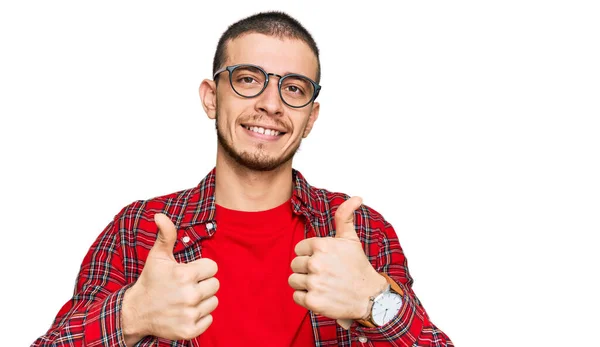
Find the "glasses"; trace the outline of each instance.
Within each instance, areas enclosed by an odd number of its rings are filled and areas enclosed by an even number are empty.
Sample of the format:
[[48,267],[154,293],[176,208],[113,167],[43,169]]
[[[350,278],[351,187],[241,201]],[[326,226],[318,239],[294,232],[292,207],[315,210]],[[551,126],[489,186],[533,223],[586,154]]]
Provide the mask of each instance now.
[[269,82],[269,76],[275,76],[279,77],[278,88],[279,94],[283,102],[287,105],[293,108],[301,108],[307,105],[316,99],[322,86],[305,76],[297,74],[287,74],[283,76],[273,73],[268,73],[258,66],[247,64],[240,64],[238,65],[228,66],[219,70],[213,75],[214,80],[221,72],[228,71],[230,84],[235,93],[246,98],[252,98],[261,94],[266,88]]

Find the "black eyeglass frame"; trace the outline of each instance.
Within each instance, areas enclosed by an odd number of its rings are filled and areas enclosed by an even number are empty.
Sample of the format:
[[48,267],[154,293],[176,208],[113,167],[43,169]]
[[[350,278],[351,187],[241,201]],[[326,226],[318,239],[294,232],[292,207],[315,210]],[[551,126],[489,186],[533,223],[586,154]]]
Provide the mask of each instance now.
[[[229,71],[229,79],[230,85],[233,91],[238,95],[245,98],[253,98],[259,96],[265,90],[268,85],[270,76],[275,76],[279,77],[278,86],[278,90],[281,100],[288,106],[294,108],[301,108],[306,106],[315,100],[318,96],[321,89],[320,85],[311,79],[303,75],[299,74],[287,74],[283,76],[273,73],[269,73],[259,66],[251,64],[236,64],[238,65],[227,66],[217,71],[213,76],[213,80],[216,80],[216,77],[221,73],[225,71]],[[266,77],[263,87],[258,93],[252,96],[246,96],[241,94],[234,88],[232,80],[233,71],[238,68],[244,66],[250,67],[255,68],[261,71]],[[300,77],[305,79],[309,81],[313,86],[313,94],[309,101],[303,105],[299,106],[294,106],[285,101],[281,92],[282,81],[289,77]]]

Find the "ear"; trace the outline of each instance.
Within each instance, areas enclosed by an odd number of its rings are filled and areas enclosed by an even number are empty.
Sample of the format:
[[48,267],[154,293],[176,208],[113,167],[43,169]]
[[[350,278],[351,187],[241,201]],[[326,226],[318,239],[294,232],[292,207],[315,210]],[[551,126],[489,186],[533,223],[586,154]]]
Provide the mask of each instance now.
[[207,115],[211,119],[216,119],[217,101],[216,91],[217,87],[215,81],[207,79],[202,81],[202,82],[199,88],[199,95],[204,109]]
[[319,113],[320,108],[320,104],[318,102],[314,102],[309,117],[308,121],[303,134],[303,138],[307,137],[311,131],[315,121],[317,120]]

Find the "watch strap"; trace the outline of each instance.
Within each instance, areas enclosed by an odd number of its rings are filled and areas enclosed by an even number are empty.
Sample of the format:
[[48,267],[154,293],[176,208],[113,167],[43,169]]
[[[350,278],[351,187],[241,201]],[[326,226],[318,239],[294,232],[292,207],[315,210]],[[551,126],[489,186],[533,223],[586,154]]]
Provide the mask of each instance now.
[[395,281],[385,273],[381,272],[380,274],[385,277],[388,282],[390,285],[390,289],[395,292],[401,296],[404,296],[404,292],[403,291],[396,281]]

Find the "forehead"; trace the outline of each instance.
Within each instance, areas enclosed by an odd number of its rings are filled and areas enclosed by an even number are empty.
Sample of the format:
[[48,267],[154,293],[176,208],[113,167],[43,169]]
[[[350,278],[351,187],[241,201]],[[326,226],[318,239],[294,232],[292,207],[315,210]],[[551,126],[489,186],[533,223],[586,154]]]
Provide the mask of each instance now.
[[317,66],[317,58],[308,45],[299,39],[282,38],[255,33],[249,33],[229,41],[226,48],[226,66],[245,63],[257,65],[263,67],[266,71],[283,75],[287,73],[296,73],[304,75],[316,80]]

